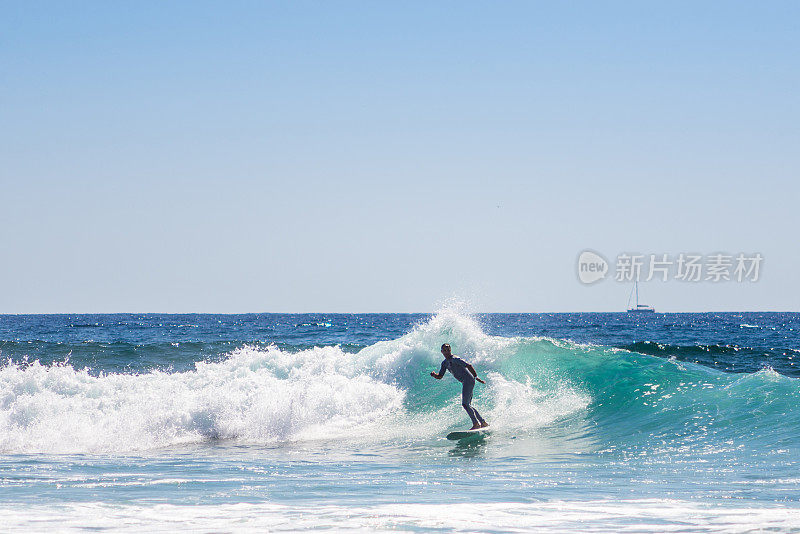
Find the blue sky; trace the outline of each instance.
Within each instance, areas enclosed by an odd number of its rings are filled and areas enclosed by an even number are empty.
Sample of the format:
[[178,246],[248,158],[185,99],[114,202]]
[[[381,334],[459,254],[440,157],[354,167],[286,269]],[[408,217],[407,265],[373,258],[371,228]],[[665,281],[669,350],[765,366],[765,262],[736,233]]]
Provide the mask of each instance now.
[[629,287],[609,280],[587,287],[577,282],[575,259],[587,247],[613,258],[619,253],[760,252],[765,258],[758,283],[643,283],[644,300],[663,311],[800,310],[797,241],[800,162],[800,32],[800,5],[795,2],[546,3],[540,2],[167,2],[4,2],[0,19],[0,313],[89,312],[431,311],[453,296],[479,311],[612,311],[624,309]]

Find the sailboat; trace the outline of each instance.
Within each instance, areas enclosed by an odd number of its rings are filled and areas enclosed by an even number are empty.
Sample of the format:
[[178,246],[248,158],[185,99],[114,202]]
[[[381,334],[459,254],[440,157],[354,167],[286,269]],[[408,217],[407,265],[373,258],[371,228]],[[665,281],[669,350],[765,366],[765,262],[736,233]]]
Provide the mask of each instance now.
[[[634,281],[634,285],[628,299],[627,310],[628,313],[655,313],[655,309],[651,306],[643,304],[639,304],[638,279]],[[635,293],[635,306],[633,307],[630,306],[631,298]]]

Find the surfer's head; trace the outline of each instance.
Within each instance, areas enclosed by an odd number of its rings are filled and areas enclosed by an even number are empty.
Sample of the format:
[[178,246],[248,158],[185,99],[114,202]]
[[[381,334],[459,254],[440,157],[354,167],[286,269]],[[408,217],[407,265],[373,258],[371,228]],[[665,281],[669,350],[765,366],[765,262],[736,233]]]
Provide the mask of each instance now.
[[446,343],[441,346],[441,351],[443,355],[447,358],[448,358],[452,357],[451,350],[451,346],[447,343]]

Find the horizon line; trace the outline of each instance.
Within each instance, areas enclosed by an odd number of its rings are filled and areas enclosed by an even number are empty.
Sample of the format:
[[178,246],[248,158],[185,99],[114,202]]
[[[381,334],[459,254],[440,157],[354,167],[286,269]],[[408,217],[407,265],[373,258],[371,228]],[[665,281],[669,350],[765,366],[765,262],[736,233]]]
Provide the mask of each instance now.
[[[134,312],[126,311],[124,312],[0,312],[0,317],[7,316],[37,315],[44,316],[50,315],[54,316],[59,315],[308,315],[312,314],[325,315],[437,315],[442,311],[413,312],[381,311],[359,312],[321,311],[288,312],[284,311],[240,312],[156,312],[152,311],[142,312]],[[468,312],[467,315],[487,315],[520,314],[541,315],[593,313],[598,314],[617,313],[626,314],[628,310],[601,311],[593,310],[591,311],[482,311]],[[800,313],[800,311],[788,310],[706,310],[702,311],[656,311],[655,314],[686,314],[709,313]]]

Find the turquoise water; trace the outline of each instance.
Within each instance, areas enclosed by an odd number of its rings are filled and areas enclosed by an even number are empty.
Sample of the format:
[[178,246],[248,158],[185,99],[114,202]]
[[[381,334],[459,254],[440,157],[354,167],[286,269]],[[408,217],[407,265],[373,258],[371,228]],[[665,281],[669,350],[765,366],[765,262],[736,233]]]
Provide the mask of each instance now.
[[[799,314],[659,314],[648,319],[616,314],[501,315],[470,316],[446,309],[436,315],[58,316],[0,316],[0,511],[9,530],[108,528],[137,531],[193,528],[202,531],[306,529],[516,531],[539,528],[551,531],[739,531],[751,529],[800,530],[800,388],[794,367],[800,326]],[[469,426],[454,378],[436,381],[428,375],[442,360],[437,348],[445,342],[474,365],[487,384],[477,386],[474,404],[493,426],[489,439],[468,443],[446,441],[445,434]]]

